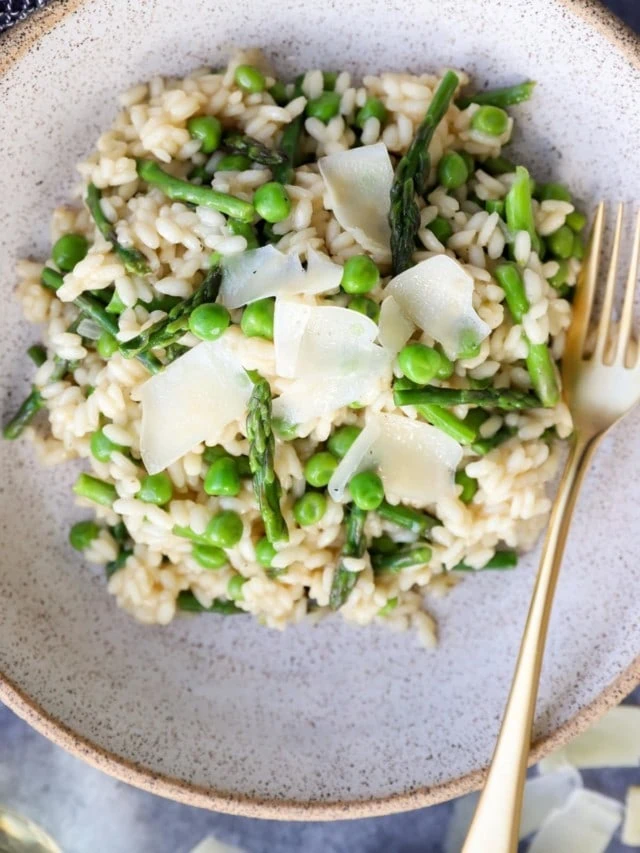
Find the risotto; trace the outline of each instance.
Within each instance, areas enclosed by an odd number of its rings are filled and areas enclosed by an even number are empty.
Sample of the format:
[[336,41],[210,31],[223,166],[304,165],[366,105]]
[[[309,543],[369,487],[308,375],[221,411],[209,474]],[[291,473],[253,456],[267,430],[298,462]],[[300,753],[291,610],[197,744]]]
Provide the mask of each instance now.
[[447,591],[465,571],[511,568],[544,528],[550,505],[545,489],[556,470],[560,441],[573,430],[557,369],[571,315],[571,295],[581,263],[584,219],[561,184],[539,184],[504,156],[519,102],[531,96],[533,83],[475,94],[464,71],[427,74],[382,73],[354,81],[350,74],[309,70],[290,83],[277,79],[258,50],[239,52],[224,70],[200,69],[184,79],[156,78],[121,95],[119,114],[79,168],[78,200],[53,211],[51,259],[19,262],[17,293],[29,321],[42,325],[42,344],[28,350],[37,367],[32,392],[4,431],[6,439],[25,434],[47,466],[80,457],[88,464],[74,486],[77,505],[93,512],[69,531],[70,544],[90,562],[105,564],[108,588],[121,607],[146,624],[168,624],[179,611],[249,614],[273,629],[337,612],[349,622],[415,630],[423,645],[435,643],[435,624],[427,609],[429,597]]

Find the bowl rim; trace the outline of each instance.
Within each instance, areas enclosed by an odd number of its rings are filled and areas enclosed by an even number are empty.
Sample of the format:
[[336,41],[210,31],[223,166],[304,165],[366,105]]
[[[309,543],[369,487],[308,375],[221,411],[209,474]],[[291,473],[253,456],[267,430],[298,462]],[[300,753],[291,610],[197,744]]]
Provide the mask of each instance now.
[[[458,778],[436,785],[367,800],[309,802],[250,796],[198,785],[165,775],[118,755],[77,733],[48,712],[4,673],[0,670],[0,701],[41,734],[76,757],[117,779],[151,793],[191,806],[247,817],[293,821],[353,819],[386,815],[426,807],[469,793],[482,785],[488,768],[478,768]],[[633,662],[589,703],[553,732],[537,740],[532,746],[529,763],[535,763],[585,730],[640,685],[640,654]],[[4,76],[35,44],[61,21],[91,0],[59,0],[35,11],[0,37],[0,76]],[[558,5],[604,35],[615,50],[623,54],[635,68],[640,69],[640,38],[621,20],[596,0],[554,0]]]

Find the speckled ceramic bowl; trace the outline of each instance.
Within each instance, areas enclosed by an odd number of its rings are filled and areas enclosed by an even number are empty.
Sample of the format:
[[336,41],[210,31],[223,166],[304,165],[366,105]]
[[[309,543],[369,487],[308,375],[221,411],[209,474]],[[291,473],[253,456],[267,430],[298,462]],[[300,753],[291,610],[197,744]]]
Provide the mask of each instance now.
[[[118,777],[169,797],[224,811],[281,818],[355,817],[421,806],[467,791],[479,782],[490,755],[514,661],[537,556],[533,553],[516,572],[473,577],[437,606],[442,644],[434,653],[417,649],[414,638],[327,621],[318,628],[298,627],[277,635],[245,619],[200,618],[178,621],[168,628],[144,628],[116,609],[100,572],[89,569],[66,546],[74,472],[70,467],[41,471],[26,443],[3,444],[0,539],[0,697],[47,736]],[[452,64],[472,71],[482,86],[533,77],[540,81],[534,101],[518,109],[518,143],[538,176],[565,179],[587,206],[597,199],[638,197],[640,119],[633,107],[640,88],[640,52],[635,38],[593,3],[550,0],[399,0],[395,3],[244,0],[153,0],[57,0],[0,41],[0,280],[3,290],[0,343],[0,376],[2,405],[12,406],[26,388],[25,343],[34,339],[11,298],[17,256],[46,256],[49,209],[65,198],[74,178],[73,167],[115,112],[115,94],[139,80],[222,61],[230,44],[262,44],[285,73],[316,65],[362,71],[389,67],[415,70]],[[618,427],[599,452],[576,514],[554,612],[536,723],[537,756],[570,737],[625,694],[640,679],[638,606],[640,537],[640,418],[637,414]]]

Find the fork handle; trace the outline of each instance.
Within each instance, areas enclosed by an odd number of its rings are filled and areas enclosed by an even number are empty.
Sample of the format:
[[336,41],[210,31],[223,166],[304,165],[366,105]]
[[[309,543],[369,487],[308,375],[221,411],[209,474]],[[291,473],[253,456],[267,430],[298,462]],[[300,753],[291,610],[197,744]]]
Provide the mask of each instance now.
[[517,849],[525,779],[541,668],[550,614],[560,566],[575,504],[582,481],[600,436],[585,438],[576,435],[572,443],[551,515],[510,692],[492,760],[481,796],[461,853],[515,853]]

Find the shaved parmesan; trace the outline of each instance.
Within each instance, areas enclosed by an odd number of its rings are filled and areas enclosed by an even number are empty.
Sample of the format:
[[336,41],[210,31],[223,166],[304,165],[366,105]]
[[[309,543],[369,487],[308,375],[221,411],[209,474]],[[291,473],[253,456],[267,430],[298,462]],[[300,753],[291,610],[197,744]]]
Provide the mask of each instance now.
[[404,346],[415,330],[415,325],[403,312],[393,296],[387,296],[381,305],[378,327],[378,339],[380,343],[390,354],[395,356]]
[[454,475],[463,453],[460,445],[440,430],[422,422],[414,421],[404,416],[379,414],[371,418],[336,469],[328,485],[329,493],[335,501],[343,500],[347,484],[354,475],[365,469],[376,470],[383,482],[386,493],[404,501],[421,505],[435,503],[442,497],[454,494]]
[[540,771],[547,773],[564,766],[573,766],[579,768],[622,767],[638,766],[640,762],[640,707],[627,705],[614,708],[587,730],[572,741],[540,762]]
[[365,249],[383,258],[388,258],[390,253],[390,230],[388,220],[390,205],[390,193],[393,180],[393,169],[387,148],[383,142],[331,154],[320,159],[318,164],[328,192],[330,205],[339,223]]
[[243,853],[243,851],[239,848],[225,844],[212,837],[208,837],[199,843],[190,853]]
[[294,378],[296,374],[299,353],[303,335],[307,326],[313,307],[292,299],[276,298],[274,314],[274,336],[275,370],[278,376],[289,378]]
[[[573,792],[582,786],[581,776],[576,770],[570,769],[555,774],[530,778],[525,785],[519,835],[519,839],[522,840],[538,830],[553,811],[563,807]],[[477,791],[455,801],[452,816],[449,823],[444,853],[459,853],[462,847],[480,796]]]
[[571,795],[563,808],[554,811],[545,822],[530,844],[529,853],[567,853],[572,850],[581,853],[604,853],[622,819],[622,805],[618,801],[595,792],[577,788]]
[[271,244],[260,248],[225,257],[223,264],[222,282],[220,288],[219,301],[228,308],[234,309],[266,297],[273,296],[280,292],[296,292],[300,290],[304,272],[299,257],[295,255],[286,255],[279,251]]
[[441,254],[421,262],[392,279],[387,288],[387,293],[393,296],[403,313],[435,340],[442,344],[448,355],[453,358],[464,357],[465,352],[470,352],[490,334],[490,328],[475,312],[472,301],[474,285],[473,280],[459,263],[450,257]]
[[640,847],[640,787],[636,786],[630,786],[627,791],[626,798],[626,805],[625,818],[621,835],[622,844],[632,847]]
[[303,269],[300,259],[296,254],[284,254],[271,244],[260,248],[225,257],[223,261],[223,273],[219,299],[222,304],[231,309],[237,308],[263,298],[281,295],[318,294],[338,289],[342,276],[342,266],[331,261],[328,256],[310,248],[307,253],[308,258],[307,269]]
[[371,344],[366,347],[362,347],[355,353],[351,369],[346,371],[329,372],[310,370],[306,377],[298,380],[283,394],[273,402],[273,416],[288,425],[307,423],[315,418],[329,416],[338,409],[355,402],[366,404],[379,392],[381,383],[390,373],[390,361],[387,353],[380,347]]
[[214,445],[228,424],[244,416],[253,385],[240,362],[222,338],[217,341],[200,343],[168,366],[165,370],[149,379],[140,389],[142,420],[140,445],[143,464],[150,474],[158,473],[181,457],[203,440]]

